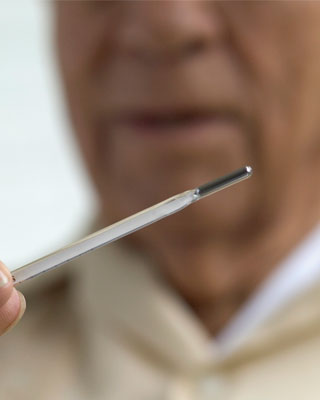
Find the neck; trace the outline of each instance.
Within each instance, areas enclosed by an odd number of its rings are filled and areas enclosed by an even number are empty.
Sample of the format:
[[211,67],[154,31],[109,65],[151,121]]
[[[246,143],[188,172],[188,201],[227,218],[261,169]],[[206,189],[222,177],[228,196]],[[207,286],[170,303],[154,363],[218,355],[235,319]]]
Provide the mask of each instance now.
[[[297,202],[284,201],[285,208],[277,210],[276,214],[253,233],[248,233],[243,240],[232,238],[213,239],[208,237],[197,240],[191,237],[183,239],[178,243],[171,240],[164,241],[158,246],[151,249],[159,264],[165,278],[189,305],[206,328],[210,334],[214,335],[218,333],[266,278],[302,239],[312,230],[319,218],[320,211],[318,206],[320,199],[313,193],[307,202]],[[300,197],[307,194],[302,189]],[[297,200],[300,195],[295,195]]]

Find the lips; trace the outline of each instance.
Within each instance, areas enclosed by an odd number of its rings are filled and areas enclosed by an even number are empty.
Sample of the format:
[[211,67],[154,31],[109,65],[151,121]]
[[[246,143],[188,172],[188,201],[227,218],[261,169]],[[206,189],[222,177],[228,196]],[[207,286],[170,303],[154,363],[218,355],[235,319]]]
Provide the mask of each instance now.
[[235,110],[221,110],[209,111],[187,110],[189,111],[167,112],[139,112],[126,114],[113,119],[112,124],[115,128],[122,129],[133,134],[142,135],[160,136],[198,134],[203,130],[220,131],[232,126],[239,125],[241,121],[241,116]]

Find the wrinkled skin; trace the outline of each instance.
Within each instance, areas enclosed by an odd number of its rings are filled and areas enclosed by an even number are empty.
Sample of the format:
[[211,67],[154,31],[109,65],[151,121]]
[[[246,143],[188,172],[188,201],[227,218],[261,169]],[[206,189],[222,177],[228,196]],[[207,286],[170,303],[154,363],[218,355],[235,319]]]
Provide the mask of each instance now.
[[107,1],[56,2],[57,34],[58,49],[67,98],[78,142],[98,193],[101,206],[102,224],[113,222],[177,193],[196,186],[246,164],[255,168],[253,178],[203,201],[130,237],[130,242],[155,258],[163,275],[193,308],[211,333],[218,331],[255,288],[315,223],[319,216],[319,170],[320,40],[320,2],[222,1],[183,1]]

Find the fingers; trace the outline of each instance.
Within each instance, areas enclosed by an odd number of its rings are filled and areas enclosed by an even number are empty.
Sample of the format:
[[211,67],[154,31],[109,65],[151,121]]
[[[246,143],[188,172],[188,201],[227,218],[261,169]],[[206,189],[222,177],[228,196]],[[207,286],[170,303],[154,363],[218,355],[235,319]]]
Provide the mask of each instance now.
[[21,318],[24,312],[25,308],[25,301],[23,295],[14,288],[11,275],[9,271],[4,264],[0,262],[0,335],[5,333],[14,326]]

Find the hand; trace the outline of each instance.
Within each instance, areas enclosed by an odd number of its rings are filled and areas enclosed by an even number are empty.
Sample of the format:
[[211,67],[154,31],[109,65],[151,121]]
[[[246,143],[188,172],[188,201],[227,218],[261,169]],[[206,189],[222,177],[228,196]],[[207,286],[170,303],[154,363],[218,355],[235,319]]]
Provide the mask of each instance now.
[[21,318],[25,310],[26,306],[25,300],[22,294],[13,287],[13,283],[10,271],[6,268],[4,264],[0,262],[0,335],[4,334],[14,326]]

